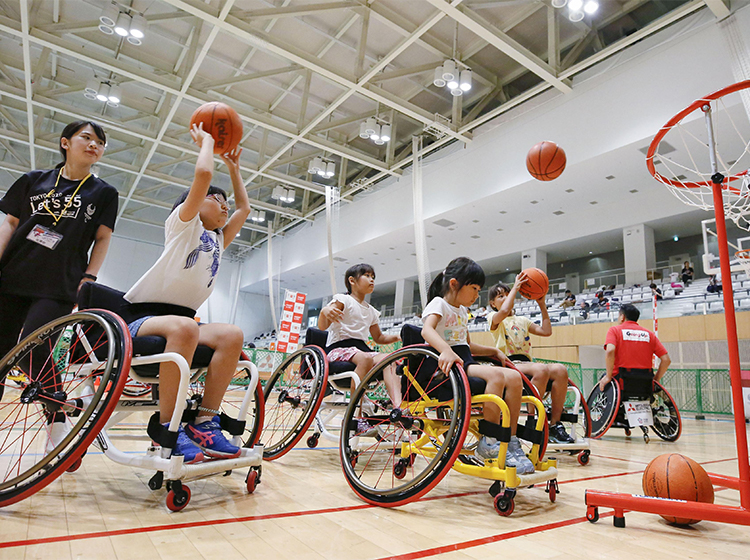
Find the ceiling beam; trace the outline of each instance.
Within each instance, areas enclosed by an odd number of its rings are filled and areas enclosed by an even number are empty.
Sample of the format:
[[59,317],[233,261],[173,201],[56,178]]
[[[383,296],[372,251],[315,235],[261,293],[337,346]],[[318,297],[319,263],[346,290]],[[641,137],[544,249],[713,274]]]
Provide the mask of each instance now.
[[29,30],[28,0],[20,0],[21,20],[22,44],[24,72],[24,83],[26,107],[29,148],[30,152],[30,165],[31,169],[36,169],[36,158],[34,132],[35,134],[33,107],[31,102],[33,97],[32,82],[32,73],[30,55]]
[[468,8],[458,8],[450,5],[444,0],[425,0],[484,40],[564,93],[572,92],[572,87],[567,83],[559,78],[549,65],[502,31]]
[[[221,20],[214,15],[216,10],[196,0],[163,0],[168,4],[188,12],[252,44],[258,45],[261,49],[306,67],[330,81],[359,94],[386,105],[423,124],[436,126],[448,135],[467,143],[471,141],[470,136],[458,134],[449,126],[435,122],[434,116],[413,104],[401,101],[395,96],[387,95],[381,90],[363,85],[364,80],[356,81],[340,73],[331,65],[313,58],[310,54],[267,33],[252,28],[240,19],[230,15],[225,20]],[[420,34],[432,27],[422,24],[419,29]],[[462,0],[453,0],[456,4]]]
[[338,10],[350,8],[360,8],[361,4],[357,1],[349,0],[345,1],[315,4],[309,4],[301,6],[293,6],[243,11],[235,10],[232,15],[246,21],[268,19],[284,17],[298,17],[317,13],[329,10]]
[[729,16],[731,12],[725,0],[704,0],[706,5],[711,11],[717,19],[723,19]]

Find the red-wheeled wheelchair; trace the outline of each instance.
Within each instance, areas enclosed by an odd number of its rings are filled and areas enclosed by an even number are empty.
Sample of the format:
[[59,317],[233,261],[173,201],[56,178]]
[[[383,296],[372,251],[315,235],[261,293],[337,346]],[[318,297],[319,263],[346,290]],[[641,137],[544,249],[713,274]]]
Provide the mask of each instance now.
[[[437,369],[438,352],[423,344],[418,328],[407,325],[402,331],[402,339],[407,346],[390,354],[367,374],[352,395],[344,416],[340,444],[340,454],[343,471],[349,485],[358,496],[369,503],[389,507],[399,506],[418,499],[435,486],[451,468],[463,473],[494,481],[489,490],[497,512],[506,516],[513,512],[516,489],[545,482],[550,501],[554,502],[558,491],[556,461],[543,458],[546,441],[546,417],[543,404],[537,397],[523,396],[523,402],[533,406],[534,412],[518,426],[518,438],[530,441],[527,455],[535,466],[535,473],[518,475],[515,468],[506,468],[505,460],[510,434],[509,410],[505,402],[497,396],[484,394],[485,381],[467,376],[457,364],[446,375]],[[401,378],[403,401],[399,407],[393,407],[383,381],[384,369],[394,364]],[[498,459],[482,460],[474,455],[473,447],[483,434],[495,437],[501,442]],[[490,401],[501,409],[501,424],[491,424],[482,419],[478,405]]]
[[[194,418],[201,401],[202,378],[213,354],[211,348],[199,346],[191,365],[179,354],[164,352],[165,340],[160,337],[131,337],[126,325],[117,313],[126,303],[121,292],[93,283],[82,286],[79,298],[79,311],[48,323],[24,339],[0,361],[0,506],[12,504],[41,490],[64,472],[76,470],[92,442],[109,458],[118,463],[156,471],[148,484],[153,491],[167,485],[166,505],[174,512],[183,509],[190,501],[190,491],[184,481],[227,472],[242,467],[250,467],[245,483],[248,492],[253,492],[261,476],[262,446],[256,445],[262,423],[263,403],[258,383],[258,372],[253,363],[242,359],[222,405],[221,425],[243,449],[240,457],[185,465],[182,457],[171,454],[180,422]],[[180,369],[180,382],[175,410],[167,430],[158,422],[158,365],[168,361],[174,362]],[[148,424],[148,434],[112,429],[133,413],[155,411]],[[151,388],[146,397],[123,397],[123,389],[129,377]],[[147,441],[145,453],[122,452],[115,445],[115,440]],[[62,419],[66,428],[52,438],[52,432]]]
[[[627,436],[631,436],[631,428],[640,427],[645,443],[649,441],[649,426],[660,439],[670,442],[676,441],[680,436],[682,427],[680,413],[673,398],[661,384],[653,379],[653,373],[648,370],[628,370],[621,368],[602,392],[597,383],[587,400],[591,416],[592,438],[599,439],[612,427],[624,429]],[[642,414],[646,409],[650,410],[652,421],[648,421],[648,414]],[[628,416],[636,420],[630,423]]]
[[326,344],[327,332],[311,327],[306,330],[305,346],[289,356],[274,372],[266,384],[264,392],[265,408],[262,442],[264,446],[264,458],[268,460],[278,459],[300,442],[311,428],[313,433],[306,437],[306,445],[311,448],[317,447],[321,436],[338,443],[342,415],[348,403],[348,396],[352,382],[355,386],[359,384],[359,377],[354,372],[355,364],[348,362],[329,362],[323,349]]

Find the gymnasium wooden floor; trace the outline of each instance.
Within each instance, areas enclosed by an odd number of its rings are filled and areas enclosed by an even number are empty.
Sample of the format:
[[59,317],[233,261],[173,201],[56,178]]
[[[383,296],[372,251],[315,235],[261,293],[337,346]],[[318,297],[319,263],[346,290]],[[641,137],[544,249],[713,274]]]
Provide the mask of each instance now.
[[[262,483],[253,495],[245,494],[244,471],[190,483],[193,499],[184,511],[172,514],[165,508],[165,491],[150,492],[146,484],[151,473],[114,464],[91,450],[77,473],[66,474],[30,499],[0,510],[0,559],[43,558],[62,560],[77,558],[135,559],[318,559],[445,558],[449,559],[544,558],[749,558],[750,528],[703,521],[689,528],[672,527],[655,515],[626,513],[627,529],[616,529],[607,515],[596,524],[586,522],[583,495],[586,488],[641,493],[641,472],[651,458],[668,451],[687,454],[714,472],[737,476],[733,427],[728,421],[697,421],[684,418],[683,435],[676,444],[663,443],[654,436],[648,445],[638,435],[627,439],[619,429],[611,432],[601,441],[593,442],[590,466],[580,467],[572,457],[563,456],[559,462],[561,492],[553,505],[541,487],[518,492],[514,515],[505,519],[494,512],[486,481],[451,472],[425,499],[396,509],[384,509],[364,504],[351,492],[341,472],[337,450],[323,439],[318,449],[297,448],[276,462],[264,464]],[[716,495],[716,503],[737,505],[738,492],[721,488]]]

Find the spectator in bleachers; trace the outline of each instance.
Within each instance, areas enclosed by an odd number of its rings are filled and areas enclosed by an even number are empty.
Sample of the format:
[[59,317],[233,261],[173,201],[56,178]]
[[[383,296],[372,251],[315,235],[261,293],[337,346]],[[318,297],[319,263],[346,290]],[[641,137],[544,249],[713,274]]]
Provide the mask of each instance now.
[[689,286],[689,285],[693,280],[694,273],[694,269],[690,265],[689,261],[685,261],[683,268],[681,271],[681,275],[682,281],[685,286]]
[[715,293],[721,295],[722,293],[722,286],[720,277],[720,273],[719,275],[713,275],[709,276],[709,283],[706,289],[708,293]]
[[594,301],[592,302],[591,309],[593,311],[597,311],[607,310],[609,301],[604,295],[604,291],[600,291],[596,293]]
[[584,300],[582,300],[580,304],[580,309],[579,313],[580,317],[584,319],[588,319],[589,316],[589,312],[591,308],[590,304]]
[[564,309],[575,306],[576,302],[576,295],[572,294],[571,290],[565,290],[565,296],[560,306]]
[[650,286],[650,290],[651,288],[652,295],[656,297],[657,301],[659,301],[663,300],[663,297],[661,289],[657,287],[656,283],[651,283]]

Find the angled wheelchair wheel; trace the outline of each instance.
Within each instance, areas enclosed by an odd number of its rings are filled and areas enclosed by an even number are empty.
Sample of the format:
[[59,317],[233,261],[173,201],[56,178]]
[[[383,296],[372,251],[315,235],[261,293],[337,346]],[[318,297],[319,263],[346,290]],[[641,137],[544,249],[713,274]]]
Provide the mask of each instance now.
[[2,393],[0,404],[0,507],[12,504],[38,492],[67,470],[72,470],[103,427],[117,404],[128,376],[132,351],[130,334],[123,320],[108,311],[88,310],[59,318],[43,326],[24,339],[0,361],[0,386]]
[[[447,376],[437,370],[438,353],[427,347],[404,347],[390,354],[368,373],[353,393],[343,419],[340,446],[341,465],[348,483],[355,493],[366,502],[381,506],[394,507],[414,501],[428,492],[447,474],[461,452],[468,428],[471,409],[469,386],[465,373],[455,365]],[[403,401],[399,408],[394,408],[383,381],[383,371],[392,366],[401,377]]]
[[[574,382],[568,379],[568,395],[566,400],[564,413],[575,414],[576,418],[576,423],[571,422],[573,433],[570,434],[577,440],[591,438],[592,427],[591,424],[591,415],[590,410],[582,392]],[[578,408],[575,407],[576,400],[580,402]]]
[[621,388],[617,380],[613,380],[605,386],[604,392],[600,390],[598,382],[594,387],[586,402],[588,406],[591,421],[591,438],[598,439],[603,436],[613,423],[617,415],[621,402]]
[[278,459],[294,447],[303,437],[314,419],[323,399],[328,377],[328,365],[324,352],[316,346],[306,346],[288,356],[274,372],[264,388],[264,422],[260,440],[264,447],[264,459],[270,460]]
[[674,442],[681,436],[681,417],[675,403],[673,398],[663,386],[654,380],[654,391],[650,401],[653,418],[653,431],[662,439],[669,442]]

